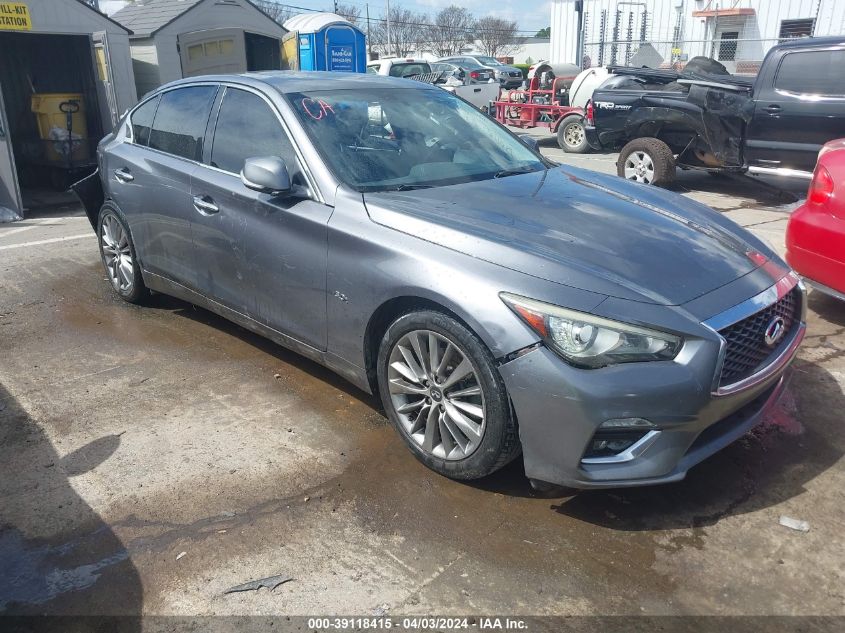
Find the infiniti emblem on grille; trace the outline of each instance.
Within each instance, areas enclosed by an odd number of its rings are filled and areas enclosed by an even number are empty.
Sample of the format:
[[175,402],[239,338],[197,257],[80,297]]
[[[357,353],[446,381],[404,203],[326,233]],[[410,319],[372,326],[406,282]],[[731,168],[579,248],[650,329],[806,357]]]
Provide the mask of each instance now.
[[784,319],[779,316],[771,320],[767,326],[764,335],[765,344],[770,347],[774,346],[783,338],[786,328]]

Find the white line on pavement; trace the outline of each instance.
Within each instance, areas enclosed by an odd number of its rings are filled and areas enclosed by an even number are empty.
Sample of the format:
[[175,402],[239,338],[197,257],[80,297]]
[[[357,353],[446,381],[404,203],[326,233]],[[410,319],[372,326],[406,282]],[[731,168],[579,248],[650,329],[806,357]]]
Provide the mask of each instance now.
[[14,228],[8,230],[0,231],[0,238],[2,238],[41,226],[49,225],[49,223],[58,220],[66,220],[76,216],[71,216],[66,218],[44,218],[40,220],[36,220],[31,224],[20,227]]
[[0,246],[0,250],[5,250],[54,243],[74,240],[96,236],[93,232],[88,232],[90,233],[54,238],[34,241]]

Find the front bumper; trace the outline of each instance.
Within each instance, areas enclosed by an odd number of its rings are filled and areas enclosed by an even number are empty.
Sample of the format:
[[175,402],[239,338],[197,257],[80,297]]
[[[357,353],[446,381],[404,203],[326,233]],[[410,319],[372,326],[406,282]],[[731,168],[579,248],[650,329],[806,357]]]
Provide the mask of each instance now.
[[[702,341],[684,348],[676,361],[622,364],[595,370],[577,369],[567,364],[548,348],[540,346],[500,366],[500,372],[507,386],[519,424],[526,474],[529,478],[576,488],[611,488],[660,484],[682,480],[690,468],[739,438],[761,421],[767,410],[776,404],[788,380],[787,370],[805,334],[805,324],[800,322],[771,363],[739,388],[726,391],[714,389],[714,374],[719,366],[717,345]],[[602,422],[622,418],[643,418],[653,423],[657,430],[650,432],[621,459],[584,459],[585,454]]]

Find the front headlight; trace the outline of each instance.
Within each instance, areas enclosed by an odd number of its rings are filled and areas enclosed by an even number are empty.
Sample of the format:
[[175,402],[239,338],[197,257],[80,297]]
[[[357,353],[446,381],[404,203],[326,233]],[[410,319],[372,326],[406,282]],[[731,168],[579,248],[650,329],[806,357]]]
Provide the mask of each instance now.
[[680,337],[667,333],[640,327],[560,307],[509,293],[500,293],[501,298],[520,318],[543,338],[547,345],[572,365],[584,368],[597,368],[620,363],[675,359],[683,343]]

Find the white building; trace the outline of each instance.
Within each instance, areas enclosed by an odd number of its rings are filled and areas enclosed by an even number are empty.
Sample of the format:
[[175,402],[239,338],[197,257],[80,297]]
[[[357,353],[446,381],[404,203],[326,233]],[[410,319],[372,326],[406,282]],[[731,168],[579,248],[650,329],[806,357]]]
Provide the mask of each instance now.
[[[699,55],[714,56],[734,72],[755,73],[767,51],[780,40],[791,37],[836,35],[845,34],[845,0],[582,0],[551,0],[551,59],[556,62],[575,62],[582,58],[585,65],[627,64],[668,66]],[[644,44],[652,45],[642,49],[640,56],[634,57]],[[579,6],[584,6],[580,16],[578,10]]]

